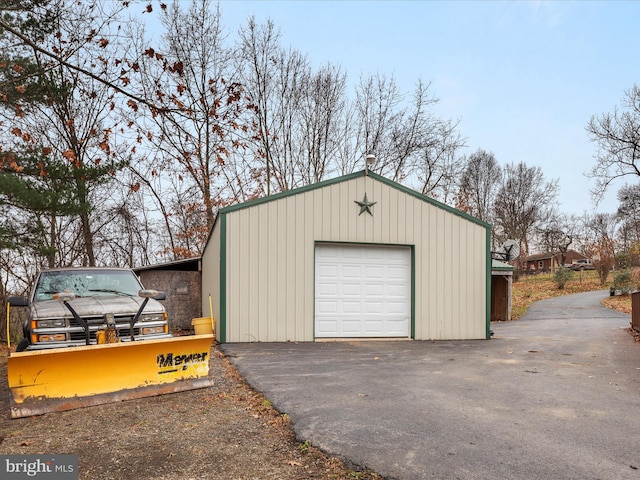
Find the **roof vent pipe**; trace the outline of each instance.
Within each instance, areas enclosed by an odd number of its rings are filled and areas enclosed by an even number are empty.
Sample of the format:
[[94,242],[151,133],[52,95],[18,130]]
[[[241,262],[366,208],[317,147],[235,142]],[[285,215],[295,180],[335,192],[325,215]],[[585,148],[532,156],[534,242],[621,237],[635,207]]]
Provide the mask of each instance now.
[[375,163],[376,159],[376,155],[371,151],[366,155],[365,159],[366,163],[365,164],[365,174],[367,175],[369,170]]

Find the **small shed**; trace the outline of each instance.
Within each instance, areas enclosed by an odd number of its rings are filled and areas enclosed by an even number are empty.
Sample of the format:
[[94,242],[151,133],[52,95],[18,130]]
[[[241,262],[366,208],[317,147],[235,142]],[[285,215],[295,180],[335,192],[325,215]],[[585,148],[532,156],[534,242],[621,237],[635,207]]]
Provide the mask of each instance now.
[[491,321],[504,321],[511,320],[512,300],[512,280],[514,268],[511,264],[492,259],[491,286]]
[[310,341],[345,338],[448,339],[490,339],[491,268],[490,225],[466,214],[374,173],[362,171],[267,197],[220,209],[202,256],[202,312],[209,312],[208,298],[211,294],[218,342],[267,342]]
[[[193,258],[160,264],[138,267],[133,269],[139,277],[143,285],[147,288],[165,292],[166,300],[162,301],[167,312],[169,326],[171,330],[182,330],[191,329],[191,319],[200,317],[201,303],[201,261],[200,257]],[[204,311],[209,317],[209,308]]]

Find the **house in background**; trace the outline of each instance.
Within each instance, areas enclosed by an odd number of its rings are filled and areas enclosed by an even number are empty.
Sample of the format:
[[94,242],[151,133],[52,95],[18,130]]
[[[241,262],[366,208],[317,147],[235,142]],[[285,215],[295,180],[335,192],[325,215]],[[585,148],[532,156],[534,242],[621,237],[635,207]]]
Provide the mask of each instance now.
[[208,315],[210,294],[214,298],[213,315],[216,319],[216,337],[220,343],[308,341],[344,338],[449,339],[489,339],[490,333],[492,268],[490,246],[490,225],[367,170],[220,209],[202,256],[202,313]]
[[557,268],[563,264],[570,265],[574,263],[578,260],[587,260],[588,257],[574,250],[569,249],[566,253],[564,263],[562,263],[562,255],[560,252],[550,253],[550,252],[532,255],[526,258],[523,266],[525,272],[534,273],[551,273],[555,272]]

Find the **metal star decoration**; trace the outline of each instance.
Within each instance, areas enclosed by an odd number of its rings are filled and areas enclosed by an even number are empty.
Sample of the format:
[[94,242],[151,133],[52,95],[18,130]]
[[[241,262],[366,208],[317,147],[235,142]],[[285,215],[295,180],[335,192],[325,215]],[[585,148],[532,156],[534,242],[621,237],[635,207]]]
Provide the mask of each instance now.
[[359,217],[362,213],[366,212],[373,216],[372,212],[371,207],[377,203],[378,202],[369,202],[366,192],[365,191],[364,197],[362,201],[354,201],[356,204],[360,206],[360,208]]

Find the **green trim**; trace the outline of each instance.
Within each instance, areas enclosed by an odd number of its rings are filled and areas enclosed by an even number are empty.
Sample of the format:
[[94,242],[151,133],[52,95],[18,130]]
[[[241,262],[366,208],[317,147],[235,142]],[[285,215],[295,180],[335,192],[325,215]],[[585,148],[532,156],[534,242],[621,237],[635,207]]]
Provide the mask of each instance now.
[[491,339],[490,330],[491,306],[491,271],[492,262],[490,244],[491,244],[490,229],[487,229],[486,234],[486,270],[487,268],[486,277],[486,339]]
[[415,341],[415,301],[416,297],[415,292],[415,275],[416,271],[415,264],[415,245],[410,245],[411,253],[411,313],[410,311],[411,316],[410,323],[411,321],[410,332],[411,338]]
[[489,229],[491,229],[491,225],[479,219],[452,207],[420,193],[408,187],[401,185],[373,172],[369,172],[369,176],[383,183],[388,185],[416,198],[431,204],[448,212],[458,216]]
[[448,212],[489,229],[491,225],[466,213],[447,205],[407,187],[372,172],[359,171],[339,177],[334,178],[317,183],[286,191],[246,202],[225,207],[219,210],[219,214],[240,210],[276,200],[322,188],[354,179],[363,176],[367,176],[416,198],[431,204]]
[[318,242],[314,240],[313,255],[313,280],[312,284],[313,292],[312,296],[313,300],[313,313],[312,317],[313,325],[312,334],[314,343],[317,339],[316,334],[316,273],[316,251]]
[[512,272],[516,269],[513,266],[507,263],[492,259],[491,265],[492,271],[505,271]]
[[413,247],[413,244],[389,243],[368,242],[350,241],[344,241],[318,240],[314,240],[315,245],[321,244],[348,245],[378,246],[397,247]]
[[226,343],[226,308],[227,294],[226,281],[227,259],[227,237],[226,214],[223,213],[218,216],[220,223],[220,299],[219,338],[220,343],[222,344]]
[[409,248],[411,256],[411,270],[410,274],[411,278],[411,289],[410,338],[415,340],[415,270],[415,245],[411,244],[385,243],[363,242],[335,241],[314,240],[314,252],[313,293],[314,303],[313,326],[314,341],[317,338],[315,333],[315,316],[316,312],[315,305],[315,286],[316,288],[315,282],[316,278],[315,274],[316,260],[315,262],[317,245],[338,245],[361,246],[375,246],[390,247]]
[[353,179],[362,176],[362,172],[354,172],[354,173],[297,188],[281,192],[268,196],[222,208],[219,211],[219,213],[226,213],[240,210],[262,204],[303,193]]

